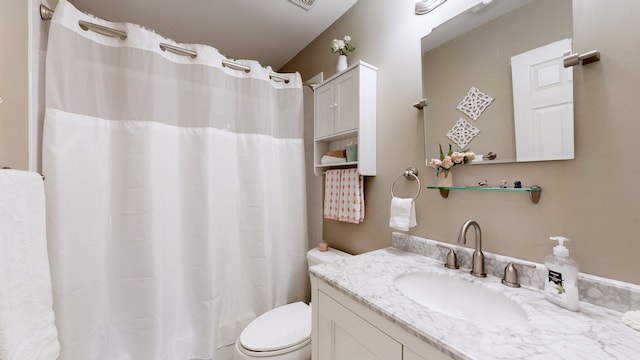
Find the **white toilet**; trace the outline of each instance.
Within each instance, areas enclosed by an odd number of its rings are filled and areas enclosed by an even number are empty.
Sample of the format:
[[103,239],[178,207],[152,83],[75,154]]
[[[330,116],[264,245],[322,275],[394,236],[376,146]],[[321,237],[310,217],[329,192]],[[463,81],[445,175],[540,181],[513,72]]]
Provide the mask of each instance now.
[[[275,308],[261,315],[250,323],[242,332],[235,344],[233,360],[254,360],[258,359],[265,360],[309,360],[311,356],[311,307],[303,302],[296,302]],[[308,266],[336,261],[353,255],[331,248],[325,252],[321,252],[317,247],[307,253]]]

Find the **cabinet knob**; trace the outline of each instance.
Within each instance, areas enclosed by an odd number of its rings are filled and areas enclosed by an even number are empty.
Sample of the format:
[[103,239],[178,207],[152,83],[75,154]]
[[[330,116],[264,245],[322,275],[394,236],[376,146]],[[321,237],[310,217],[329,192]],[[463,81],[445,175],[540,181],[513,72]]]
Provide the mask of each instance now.
[[338,105],[339,104],[335,103],[333,105],[334,108],[338,107]]

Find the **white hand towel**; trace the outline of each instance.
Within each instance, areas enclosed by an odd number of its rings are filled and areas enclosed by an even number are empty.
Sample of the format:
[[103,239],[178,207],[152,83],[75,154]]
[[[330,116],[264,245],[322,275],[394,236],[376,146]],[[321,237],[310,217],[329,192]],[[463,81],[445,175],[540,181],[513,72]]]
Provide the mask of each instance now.
[[0,360],[53,360],[58,358],[60,350],[52,307],[52,292],[45,231],[45,213],[44,190],[41,176],[37,173],[13,170],[0,170]]
[[390,214],[389,227],[402,231],[408,231],[410,227],[413,227],[417,225],[415,211],[415,202],[413,198],[402,198],[392,197],[390,209]]

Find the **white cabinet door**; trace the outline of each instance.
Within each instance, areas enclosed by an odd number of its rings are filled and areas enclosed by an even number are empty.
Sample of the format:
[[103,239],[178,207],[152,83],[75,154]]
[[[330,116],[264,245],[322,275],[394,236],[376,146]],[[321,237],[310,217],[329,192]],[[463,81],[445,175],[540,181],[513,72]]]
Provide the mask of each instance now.
[[406,347],[404,347],[403,350],[403,360],[429,360],[419,355],[415,352]]
[[317,89],[315,107],[315,138],[320,138],[332,135],[334,132],[334,126],[335,106],[336,108],[334,86],[325,86]]
[[402,360],[402,345],[325,294],[319,291],[319,306],[321,310],[318,315],[319,335],[318,354],[320,360]]
[[405,346],[403,348],[403,360],[451,360],[451,357],[439,351],[431,345],[425,343],[418,346],[419,350],[412,350]]
[[328,84],[317,89],[315,108],[315,137],[320,138],[342,133],[349,131],[356,130],[359,124],[358,109],[358,71],[355,69],[339,76]]
[[334,83],[335,95],[336,114],[334,123],[335,125],[334,131],[336,134],[356,129],[358,128],[359,115],[358,110],[359,101],[358,94],[358,71],[351,71],[336,79]]

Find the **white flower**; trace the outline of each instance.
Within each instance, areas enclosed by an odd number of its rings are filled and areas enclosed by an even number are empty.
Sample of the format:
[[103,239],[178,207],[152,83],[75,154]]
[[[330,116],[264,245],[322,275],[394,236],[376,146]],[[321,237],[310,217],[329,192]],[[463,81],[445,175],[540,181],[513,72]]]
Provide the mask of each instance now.
[[340,46],[339,40],[335,39],[331,42],[332,52],[336,52],[340,50],[341,49]]
[[351,42],[351,38],[349,35],[345,35],[343,39],[333,39],[331,43],[331,49],[333,53],[338,53],[341,55],[347,55],[348,52],[351,52],[355,50],[355,46],[354,48],[350,43]]

